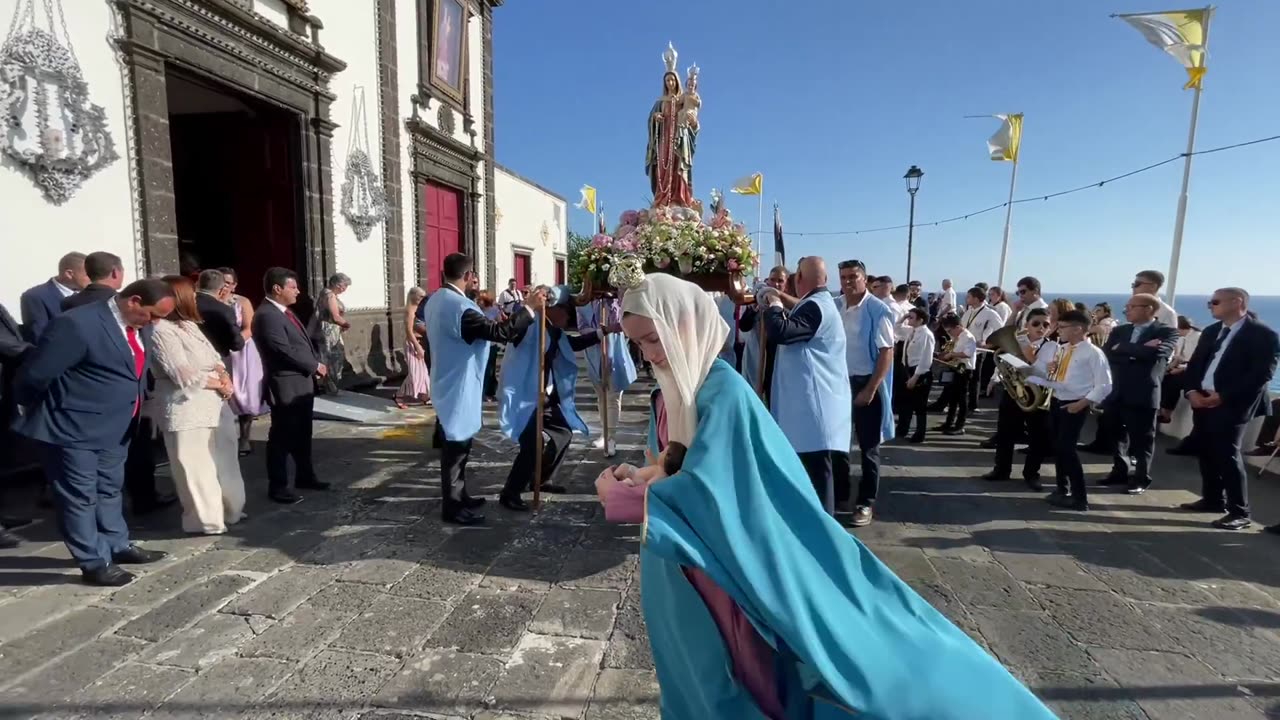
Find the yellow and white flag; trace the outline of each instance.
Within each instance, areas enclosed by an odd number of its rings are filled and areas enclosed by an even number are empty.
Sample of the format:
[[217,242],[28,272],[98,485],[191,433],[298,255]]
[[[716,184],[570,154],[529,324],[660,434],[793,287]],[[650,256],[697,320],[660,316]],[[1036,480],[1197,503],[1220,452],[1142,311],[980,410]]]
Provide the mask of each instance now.
[[1139,31],[1148,42],[1172,56],[1181,63],[1188,73],[1189,79],[1183,89],[1200,88],[1206,69],[1206,48],[1205,44],[1212,8],[1154,13],[1122,14],[1116,16],[1123,20]]
[[597,192],[595,188],[585,184],[581,189],[581,199],[579,203],[575,204],[575,207],[586,210],[594,215],[597,210]]
[[763,189],[763,177],[762,173],[757,172],[739,179],[734,182],[730,191],[736,194],[745,195],[762,195]]
[[987,144],[991,160],[1017,162],[1020,148],[1023,119],[1023,113],[1014,114],[999,114],[992,116],[1002,121],[1001,127],[987,140]]

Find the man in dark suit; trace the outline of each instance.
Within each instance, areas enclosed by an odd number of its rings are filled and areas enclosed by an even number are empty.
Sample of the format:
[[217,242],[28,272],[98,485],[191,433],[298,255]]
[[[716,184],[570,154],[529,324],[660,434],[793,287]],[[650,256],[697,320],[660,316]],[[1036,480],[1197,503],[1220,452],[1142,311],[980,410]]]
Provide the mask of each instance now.
[[328,369],[319,359],[312,341],[302,321],[292,309],[300,294],[297,275],[286,268],[270,268],[265,275],[264,287],[267,297],[254,314],[252,331],[263,363],[271,409],[271,421],[267,447],[268,495],[271,500],[284,504],[295,504],[303,498],[289,488],[287,462],[289,457],[293,458],[295,469],[295,489],[327,490],[330,484],[318,480],[312,462],[312,433],[315,379],[326,377]]
[[[33,345],[22,339],[19,325],[6,308],[0,304],[0,469],[13,469],[17,460],[18,441],[9,426],[16,414],[16,406],[13,396],[13,382],[18,369],[26,356],[34,349]],[[30,522],[24,518],[0,516],[0,548],[16,547],[21,539],[8,529],[25,525]],[[4,488],[0,486],[0,513],[4,510]]]
[[85,272],[85,255],[77,251],[65,255],[59,260],[58,274],[46,282],[26,290],[20,297],[20,310],[23,337],[29,342],[36,343],[51,320],[62,312],[61,304],[64,299],[75,294],[87,285],[89,281]]
[[234,309],[225,301],[226,275],[220,270],[206,270],[201,272],[198,278],[196,300],[198,309],[202,318],[201,329],[212,345],[224,358],[233,352],[243,349],[245,341],[236,320]]
[[[1116,440],[1112,472],[1100,484],[1126,487],[1128,494],[1142,494],[1151,484],[1150,468],[1156,435],[1156,417],[1160,402],[1160,385],[1178,341],[1177,330],[1158,321],[1155,316],[1160,307],[1159,298],[1148,294],[1136,294],[1131,297],[1125,307],[1125,316],[1128,322],[1113,329],[1102,348],[1108,358],[1113,381],[1112,392],[1102,404],[1104,422],[1109,426],[1105,433]],[[1130,476],[1129,459],[1131,455],[1136,462]]]
[[105,252],[93,252],[84,259],[84,268],[88,283],[84,288],[75,294],[62,299],[60,308],[64,312],[88,304],[102,301],[115,296],[123,285],[124,273],[122,259],[113,254]]
[[1270,414],[1267,390],[1280,361],[1280,339],[1275,331],[1248,314],[1249,293],[1239,287],[1216,290],[1208,304],[1216,322],[1204,330],[1185,372],[1186,394],[1193,411],[1193,431],[1197,438],[1203,498],[1182,506],[1186,511],[1227,513],[1213,523],[1215,527],[1232,530],[1246,529],[1251,523],[1246,484],[1246,471],[1241,453],[1241,446],[1246,426],[1255,417]]
[[118,564],[151,563],[165,557],[165,553],[145,550],[130,543],[128,527],[124,521],[121,496],[126,458],[145,393],[145,381],[153,323],[170,315],[175,305],[173,290],[161,280],[140,280],[123,289],[116,298],[72,310],[53,319],[35,349],[20,368],[15,381],[15,399],[22,410],[14,430],[40,443],[45,471],[53,487],[65,542],[88,584],[115,586],[125,585],[134,578]]

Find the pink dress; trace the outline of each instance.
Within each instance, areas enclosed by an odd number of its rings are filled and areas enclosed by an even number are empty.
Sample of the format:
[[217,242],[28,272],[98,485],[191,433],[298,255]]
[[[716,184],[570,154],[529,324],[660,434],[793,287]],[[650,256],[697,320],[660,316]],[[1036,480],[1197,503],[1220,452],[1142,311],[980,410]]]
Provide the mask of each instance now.
[[[246,339],[244,348],[231,354],[229,360],[231,374],[233,382],[233,395],[230,402],[232,410],[239,416],[261,416],[269,411],[265,398],[264,375],[262,361],[253,339]],[[238,297],[233,305],[237,323],[240,329],[244,329],[242,306]]]
[[430,380],[427,366],[424,358],[417,357],[414,353],[414,346],[412,342],[406,341],[404,348],[404,352],[407,369],[407,373],[404,381],[396,393],[396,397],[402,399],[413,399],[425,401],[430,398]]

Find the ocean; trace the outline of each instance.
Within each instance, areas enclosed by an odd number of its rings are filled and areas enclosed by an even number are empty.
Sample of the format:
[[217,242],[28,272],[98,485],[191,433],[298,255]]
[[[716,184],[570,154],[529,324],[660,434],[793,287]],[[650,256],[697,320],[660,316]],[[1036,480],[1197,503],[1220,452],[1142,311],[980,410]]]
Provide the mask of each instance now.
[[[1175,300],[1174,307],[1178,314],[1187,316],[1193,324],[1202,329],[1214,321],[1207,305],[1210,295],[1178,295]],[[1123,308],[1129,296],[1124,294],[1070,293],[1050,293],[1045,296],[1046,301],[1064,296],[1072,301],[1086,304],[1090,309],[1099,302],[1109,303],[1118,322],[1123,322]],[[1272,327],[1280,330],[1280,296],[1253,296],[1250,300],[1250,308],[1265,322]],[[1274,393],[1280,393],[1280,374],[1272,380],[1271,388]]]

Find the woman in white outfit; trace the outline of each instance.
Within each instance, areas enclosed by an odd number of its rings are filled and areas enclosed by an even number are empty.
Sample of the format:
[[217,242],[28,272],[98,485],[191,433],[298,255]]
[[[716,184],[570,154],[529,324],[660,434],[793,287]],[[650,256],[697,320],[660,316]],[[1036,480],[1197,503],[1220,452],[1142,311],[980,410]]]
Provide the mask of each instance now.
[[194,286],[187,277],[169,276],[164,279],[173,287],[177,300],[173,315],[155,325],[151,359],[157,384],[152,400],[154,421],[162,432],[176,489],[184,509],[182,523],[184,532],[199,534],[220,534],[226,532],[226,526],[242,520],[245,495],[238,455],[236,420],[227,403],[233,392],[231,380],[221,359],[200,328],[201,319],[196,304]]

